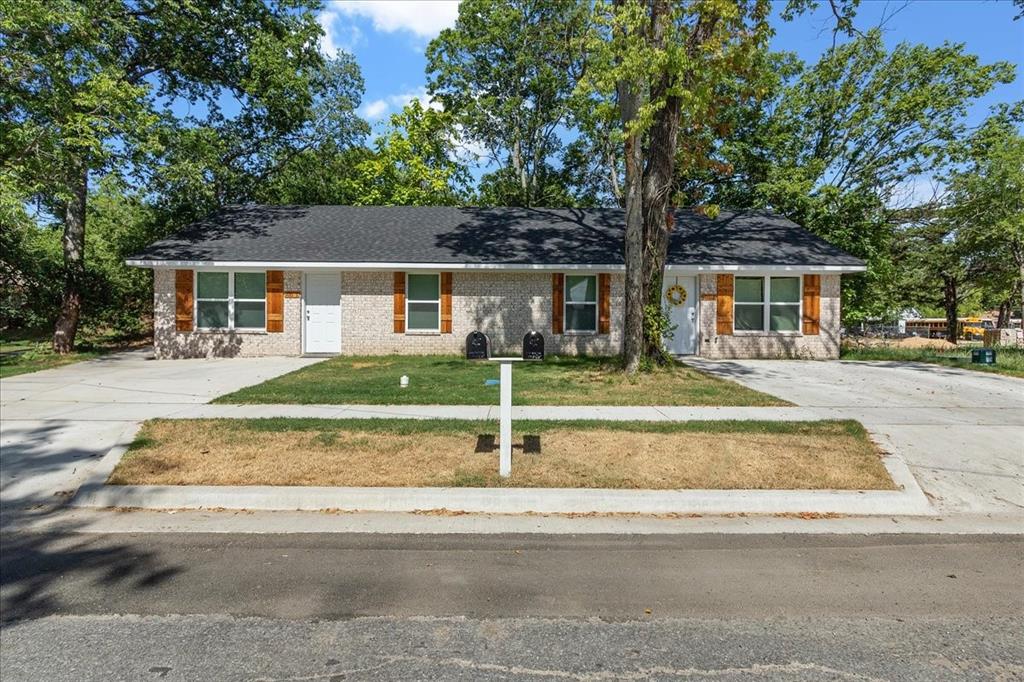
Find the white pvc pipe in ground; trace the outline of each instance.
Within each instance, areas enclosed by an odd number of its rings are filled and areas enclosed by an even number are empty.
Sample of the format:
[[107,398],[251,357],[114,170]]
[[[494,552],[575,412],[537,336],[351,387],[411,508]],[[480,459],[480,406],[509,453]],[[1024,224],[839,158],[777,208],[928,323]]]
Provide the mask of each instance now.
[[499,473],[501,477],[508,477],[511,472],[512,434],[511,418],[512,414],[512,363],[508,361],[500,361],[500,422],[499,441],[500,445],[499,456]]

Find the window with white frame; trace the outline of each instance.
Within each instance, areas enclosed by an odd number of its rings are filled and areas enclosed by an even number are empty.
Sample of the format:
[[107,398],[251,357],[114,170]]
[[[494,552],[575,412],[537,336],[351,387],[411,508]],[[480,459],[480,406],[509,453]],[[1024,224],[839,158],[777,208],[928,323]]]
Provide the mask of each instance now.
[[738,332],[770,331],[775,332],[798,332],[801,316],[801,277],[741,277],[737,276],[734,285],[734,330]]
[[566,332],[584,333],[597,331],[598,312],[597,307],[597,275],[565,275],[564,311],[564,326]]
[[796,332],[800,330],[801,308],[801,277],[770,277],[769,282],[769,327],[770,331],[787,332]]
[[407,275],[406,298],[406,325],[407,331],[416,332],[440,332],[440,274],[415,274],[411,273]]
[[207,330],[225,330],[230,329],[259,330],[266,329],[266,274],[262,272],[210,272],[198,271],[196,275],[196,328]]

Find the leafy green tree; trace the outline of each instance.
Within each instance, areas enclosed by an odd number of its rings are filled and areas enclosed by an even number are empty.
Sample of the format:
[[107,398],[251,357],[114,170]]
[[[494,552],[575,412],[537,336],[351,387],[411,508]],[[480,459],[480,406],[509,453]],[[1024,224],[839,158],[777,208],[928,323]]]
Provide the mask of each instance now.
[[594,3],[594,26],[588,45],[588,71],[583,87],[596,94],[619,118],[625,178],[621,189],[626,216],[625,250],[626,292],[623,355],[626,372],[636,372],[644,358],[661,358],[664,323],[659,301],[671,225],[666,217],[675,197],[677,164],[693,166],[693,159],[707,152],[699,145],[680,144],[680,132],[716,123],[721,105],[722,83],[749,79],[755,87],[770,31],[768,23],[769,3],[765,0],[708,0],[689,2],[618,0]]
[[[40,227],[22,200],[22,191],[0,184],[2,207],[0,211],[0,329],[15,328],[39,329],[50,323],[59,309],[61,272],[62,268],[61,259],[60,232],[49,226]],[[10,176],[0,179],[0,183],[10,183]]]
[[[322,63],[311,72],[308,87],[309,106],[286,128],[262,125],[247,109],[230,119],[217,114],[198,120],[187,120],[163,130],[161,163],[151,171],[148,187],[159,199],[159,204],[170,223],[178,225],[195,220],[225,204],[259,200],[277,203],[273,188],[282,190],[289,185],[289,193],[310,195],[322,190],[311,178],[308,190],[302,192],[295,182],[288,185],[290,179],[301,182],[296,173],[298,169],[309,170],[310,158],[326,164],[315,174],[321,181],[330,182],[323,175],[327,168],[337,169],[340,164],[361,157],[358,148],[370,128],[354,113],[362,98],[363,80],[353,56],[340,52],[336,57]],[[330,185],[337,189],[337,180]]]
[[[516,206],[521,204],[522,194],[518,176],[513,168],[506,166],[492,172],[483,174],[478,183],[476,196],[474,203],[483,206]],[[579,202],[565,168],[557,169],[548,164],[543,164],[541,168],[534,171],[534,200],[536,206],[578,206]]]
[[340,148],[332,140],[290,156],[277,172],[255,187],[252,196],[257,203],[276,205],[351,205],[360,203],[359,186],[353,179],[355,174],[354,170],[373,156],[373,151],[363,146]]
[[998,83],[1012,81],[1015,72],[1009,63],[983,64],[957,43],[935,47],[901,44],[887,51],[879,31],[870,31],[827,52],[815,66],[798,70],[762,108],[762,117],[756,124],[737,127],[742,135],[723,144],[723,155],[735,174],[713,193],[714,200],[733,205],[771,207],[868,262],[867,274],[844,280],[844,315],[848,321],[891,314],[900,296],[892,255],[900,210],[912,202],[901,196],[915,179],[938,172],[968,133],[965,120],[966,108]]
[[116,329],[124,333],[137,334],[148,330],[152,312],[152,276],[145,270],[124,266],[125,259],[140,250],[158,234],[159,227],[157,211],[141,192],[132,189],[122,180],[113,175],[101,179],[90,193],[87,205],[87,221],[90,226],[85,239],[86,286],[83,292],[83,317],[95,327]]
[[[194,193],[197,177],[207,182],[221,177],[210,173],[208,159],[218,157],[227,168],[259,166],[266,159],[280,160],[282,147],[300,147],[331,127],[331,120],[316,117],[317,102],[349,76],[325,64],[316,47],[320,32],[312,7],[301,0],[240,0],[181,4],[141,0],[2,0],[0,7],[0,82],[5,83],[0,93],[0,161],[26,201],[35,202],[62,224],[63,280],[61,309],[56,321],[53,344],[59,353],[72,351],[81,313],[85,277],[86,225],[90,178],[116,172],[146,177],[161,160],[174,169],[163,182],[191,182]],[[207,113],[174,117],[172,104],[178,102]],[[237,100],[239,113],[228,116],[219,105],[225,95]],[[229,199],[235,193],[212,182],[215,200]],[[190,159],[183,149],[199,154]]]
[[1000,293],[999,308],[1008,310],[1012,299],[1017,298],[1021,305],[1024,318],[1024,137],[1018,127],[1024,107],[1023,103],[1005,109],[989,118],[970,139],[966,145],[967,163],[953,172],[948,179],[950,212],[961,227],[958,237],[972,263],[972,268],[981,282]]
[[466,167],[457,159],[456,132],[454,118],[451,113],[422,107],[418,100],[413,100],[399,113],[391,116],[389,129],[375,141],[373,152],[356,165],[351,181],[353,202],[360,205],[450,205],[462,203],[466,194],[469,177]]
[[492,180],[489,192],[505,204],[531,206],[552,202],[550,166],[562,148],[560,133],[570,123],[572,94],[582,66],[582,40],[588,19],[587,4],[574,0],[462,0],[456,25],[441,32],[427,47],[428,89],[458,121],[462,138],[483,148],[485,157],[501,169]]
[[921,304],[942,310],[946,320],[946,339],[955,344],[958,339],[958,321],[960,306],[967,292],[969,279],[964,247],[959,238],[958,224],[955,217],[940,202],[902,211],[902,221],[893,245],[897,264],[901,271],[900,286],[903,300],[907,306],[917,307]]

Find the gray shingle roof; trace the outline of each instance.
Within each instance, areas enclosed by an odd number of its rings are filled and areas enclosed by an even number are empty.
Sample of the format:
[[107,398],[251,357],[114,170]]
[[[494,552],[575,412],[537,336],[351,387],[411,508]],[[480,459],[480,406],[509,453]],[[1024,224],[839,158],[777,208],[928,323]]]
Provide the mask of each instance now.
[[[296,206],[245,206],[228,207],[168,238],[152,244],[129,260],[379,263],[431,263],[579,265],[622,265],[623,210],[615,208],[574,209],[516,208]],[[864,263],[787,219],[767,211],[722,211],[714,220],[687,210],[678,210],[667,262],[674,265],[801,265],[858,266]]]

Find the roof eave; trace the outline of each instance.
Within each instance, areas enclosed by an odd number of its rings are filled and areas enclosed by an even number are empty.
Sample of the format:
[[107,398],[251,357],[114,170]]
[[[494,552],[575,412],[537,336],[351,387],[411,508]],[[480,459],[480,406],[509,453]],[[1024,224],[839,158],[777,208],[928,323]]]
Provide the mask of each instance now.
[[[143,268],[253,268],[299,270],[373,270],[382,271],[405,270],[442,270],[453,271],[464,270],[521,271],[625,271],[625,265],[618,264],[462,263],[394,262],[328,262],[270,261],[180,260],[134,258],[125,260],[126,265]],[[863,264],[720,264],[716,265],[668,264],[665,270],[677,273],[730,272],[770,273],[774,272],[847,273],[863,272],[867,267]]]

